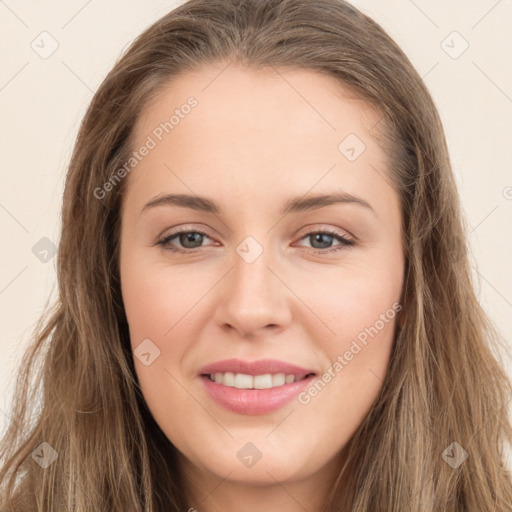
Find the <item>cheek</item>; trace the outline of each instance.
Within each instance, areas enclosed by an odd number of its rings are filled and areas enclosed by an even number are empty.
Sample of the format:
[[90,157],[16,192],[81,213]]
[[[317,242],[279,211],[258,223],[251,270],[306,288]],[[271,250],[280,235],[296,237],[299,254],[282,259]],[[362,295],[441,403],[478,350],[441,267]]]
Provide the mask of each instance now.
[[[197,406],[183,387],[189,384],[194,368],[187,359],[193,352],[195,341],[199,339],[207,318],[204,312],[205,298],[218,279],[213,270],[206,265],[189,265],[186,270],[184,265],[170,265],[160,258],[157,262],[153,258],[134,252],[121,259],[121,277],[123,301],[129,326],[130,340],[134,356],[135,369],[146,401],[155,418],[170,428],[177,422],[166,416],[173,415],[168,407],[172,402],[174,408],[190,410]],[[149,352],[150,357],[138,357]]]
[[[309,337],[326,357],[322,375],[298,398],[298,402],[309,411],[310,417],[321,418],[335,430],[342,425],[352,433],[363,420],[377,396],[384,380],[394,339],[397,317],[403,306],[399,303],[403,281],[403,269],[401,256],[398,252],[388,258],[376,258],[366,265],[361,263],[325,269],[306,280],[297,281],[297,291],[310,310],[315,312],[321,322],[311,323]],[[322,282],[326,284],[322,287],[318,284]]]
[[126,257],[121,266],[123,301],[131,333],[132,345],[136,345],[140,338],[149,338],[153,337],[157,340],[163,340],[174,335],[174,331],[182,328],[190,322],[190,318],[194,316],[193,306],[213,285],[212,275],[197,269],[187,271],[180,267],[174,267],[160,263],[156,264],[149,259]]
[[[380,330],[370,326],[362,331],[357,321],[345,321],[345,329],[339,323],[337,334],[324,343],[323,348],[328,360],[321,374],[303,391],[297,397],[296,414],[295,419],[300,421],[304,431],[314,434],[319,433],[324,440],[332,440],[324,442],[316,449],[322,451],[324,457],[328,457],[333,449],[341,449],[351,438],[366,418],[383,385],[393,343],[395,319],[391,319]],[[287,442],[284,435],[281,442]],[[392,318],[394,310],[390,310]],[[357,333],[354,337],[351,333]]]
[[[194,411],[197,407],[197,403],[183,386],[185,382],[182,371],[183,361],[190,347],[190,340],[194,338],[193,328],[197,328],[199,319],[195,315],[196,311],[193,306],[207,291],[211,278],[197,279],[192,287],[189,273],[184,272],[177,267],[164,266],[157,264],[149,258],[130,254],[121,259],[121,276],[123,301],[129,326],[131,346],[134,354],[135,371],[147,405],[156,421],[164,430],[167,436],[181,449],[179,432],[183,430],[182,419],[176,411]],[[143,356],[149,353],[149,357]]]
[[402,306],[398,302],[402,293],[403,275],[403,264],[400,252],[376,255],[371,258],[360,258],[356,255],[337,265],[312,267],[294,276],[288,274],[287,279],[294,284],[294,290],[310,312],[306,312],[310,318],[313,312],[317,318],[317,336],[311,331],[311,339],[318,339],[319,333],[324,340],[323,345],[327,348],[330,355],[342,353],[350,348],[351,342],[357,339],[363,344],[370,339],[376,338],[381,339],[392,337],[397,315]]

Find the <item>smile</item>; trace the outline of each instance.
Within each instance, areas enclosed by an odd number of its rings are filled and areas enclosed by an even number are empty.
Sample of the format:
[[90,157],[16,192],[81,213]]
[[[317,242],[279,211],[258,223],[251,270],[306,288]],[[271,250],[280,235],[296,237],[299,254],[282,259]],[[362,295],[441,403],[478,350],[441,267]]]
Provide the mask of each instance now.
[[[222,383],[214,381],[211,374],[201,375],[200,380],[204,386],[206,394],[213,402],[225,409],[238,414],[251,415],[259,415],[273,412],[282,408],[289,403],[308,387],[316,377],[314,373],[300,377],[282,374],[266,374],[253,376],[242,374],[216,373],[214,379],[222,379]],[[271,378],[273,384],[265,388],[258,388],[254,386],[269,384]],[[246,387],[237,387],[236,383]],[[287,377],[290,382],[286,382]],[[225,378],[227,383],[223,383]],[[295,378],[292,382],[291,377]]]
[[308,376],[297,376],[292,374],[278,373],[272,374],[268,373],[254,376],[241,373],[224,372],[226,373],[217,372],[217,373],[207,375],[211,381],[222,385],[239,389],[266,389],[278,387],[302,380]]

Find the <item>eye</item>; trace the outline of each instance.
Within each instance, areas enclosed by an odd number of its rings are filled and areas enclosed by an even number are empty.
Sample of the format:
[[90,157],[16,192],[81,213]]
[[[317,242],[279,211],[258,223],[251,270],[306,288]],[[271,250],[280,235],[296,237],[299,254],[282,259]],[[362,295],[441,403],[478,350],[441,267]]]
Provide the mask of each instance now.
[[[308,239],[311,245],[311,248],[314,249],[313,253],[320,254],[329,253],[346,249],[348,247],[355,245],[356,241],[346,235],[325,229],[321,229],[319,230],[311,231],[301,238],[301,240]],[[332,244],[336,239],[339,243],[339,245],[332,246]]]
[[[209,238],[207,234],[201,231],[195,230],[181,229],[157,241],[157,244],[162,246],[166,249],[174,252],[187,253],[194,252],[202,246],[202,242],[205,237]],[[177,239],[184,249],[175,246],[170,243],[173,239]]]

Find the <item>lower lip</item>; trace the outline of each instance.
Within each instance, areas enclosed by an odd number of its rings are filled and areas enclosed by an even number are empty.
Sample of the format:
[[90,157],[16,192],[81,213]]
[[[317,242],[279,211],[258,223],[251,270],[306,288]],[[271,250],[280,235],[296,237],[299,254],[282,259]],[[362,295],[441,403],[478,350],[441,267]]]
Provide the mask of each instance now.
[[282,407],[288,403],[313,381],[316,377],[314,374],[304,379],[273,388],[261,389],[240,389],[224,385],[211,381],[208,376],[201,376],[207,391],[212,399],[218,404],[229,410],[240,414],[255,415],[269,413]]

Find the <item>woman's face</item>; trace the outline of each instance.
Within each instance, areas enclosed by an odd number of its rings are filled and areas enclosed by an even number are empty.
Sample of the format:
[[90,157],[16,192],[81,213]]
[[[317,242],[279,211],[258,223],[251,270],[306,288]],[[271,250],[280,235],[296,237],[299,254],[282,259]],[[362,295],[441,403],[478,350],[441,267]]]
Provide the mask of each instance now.
[[[399,198],[387,181],[388,161],[371,132],[381,117],[363,102],[342,94],[335,80],[308,70],[266,72],[226,65],[211,67],[176,78],[140,116],[134,133],[137,162],[130,171],[123,201],[120,263],[123,300],[129,324],[136,371],[146,402],[156,421],[181,454],[184,468],[206,496],[221,480],[216,495],[236,484],[277,486],[284,483],[304,498],[327,487],[343,460],[342,450],[363,420],[383,385],[393,341],[404,271]],[[256,367],[242,364],[272,359]],[[205,374],[218,374],[214,383]]]

